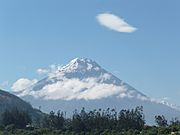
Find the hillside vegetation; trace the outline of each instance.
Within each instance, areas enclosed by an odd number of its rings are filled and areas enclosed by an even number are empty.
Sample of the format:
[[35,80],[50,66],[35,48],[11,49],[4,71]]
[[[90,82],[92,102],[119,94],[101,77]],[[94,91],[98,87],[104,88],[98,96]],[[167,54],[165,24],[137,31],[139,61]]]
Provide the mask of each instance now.
[[28,112],[17,110],[19,109],[14,109],[10,111],[6,110],[1,116],[2,120],[0,124],[0,135],[165,135],[172,134],[179,135],[180,127],[180,121],[176,118],[169,122],[169,125],[165,117],[162,115],[155,116],[155,121],[157,124],[157,126],[151,126],[145,125],[145,123],[143,111],[143,107],[136,107],[135,109],[127,110],[122,110],[118,112],[114,109],[107,108],[106,110],[98,109],[99,110],[86,111],[83,107],[81,111],[74,110],[72,118],[66,118],[66,113],[59,111],[56,113],[52,111],[41,119],[36,119],[32,124],[32,120]]

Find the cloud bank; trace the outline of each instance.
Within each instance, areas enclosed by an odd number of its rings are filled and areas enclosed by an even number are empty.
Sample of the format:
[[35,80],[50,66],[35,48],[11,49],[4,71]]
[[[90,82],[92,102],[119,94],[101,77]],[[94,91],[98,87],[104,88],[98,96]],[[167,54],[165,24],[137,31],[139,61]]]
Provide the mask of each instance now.
[[15,92],[19,92],[23,91],[34,84],[38,82],[37,81],[36,79],[31,80],[24,78],[20,78],[22,79],[18,79],[12,86],[11,89]]
[[[52,100],[61,99],[67,100],[78,99],[82,99],[89,100],[105,98],[107,97],[126,92],[126,89],[122,86],[117,86],[112,84],[98,83],[98,82],[97,78],[89,78],[81,80],[74,78],[72,79],[64,78],[63,81],[59,81],[53,84],[47,85],[40,91],[37,94],[36,92],[36,96],[45,97],[45,99],[54,99]],[[44,93],[49,93],[46,95],[44,95]]]
[[19,92],[18,96],[25,96],[30,95],[36,98],[42,98],[46,100],[56,100],[60,99],[65,100],[80,99],[91,100],[104,98],[109,97],[115,95],[116,97],[120,97],[122,98],[127,97],[131,98],[133,97],[133,93],[132,92],[128,92],[126,87],[124,86],[118,86],[113,84],[101,83],[100,81],[109,79],[109,76],[106,74],[99,77],[100,78],[91,77],[84,79],[81,80],[77,78],[71,78],[71,79],[64,77],[60,78],[63,79],[54,83],[45,85],[42,89],[37,90],[29,89],[33,85],[38,81],[36,80],[31,80],[23,78],[18,80],[13,84],[12,88],[14,92]]
[[[105,98],[129,98],[138,99],[143,101],[147,101],[154,102],[160,104],[164,104],[173,108],[177,107],[172,104],[166,103],[167,98],[164,98],[164,100],[159,100],[147,97],[126,83],[125,83],[114,76],[110,73],[98,66],[98,70],[93,70],[96,74],[96,76],[91,76],[91,69],[97,68],[97,65],[89,64],[83,65],[80,60],[76,60],[75,62],[73,61],[69,64],[63,67],[54,65],[49,66],[46,70],[41,68],[36,71],[40,74],[47,74],[47,77],[39,81],[36,79],[31,80],[26,78],[22,78],[16,81],[11,88],[16,94],[21,97],[28,96],[32,96],[39,99],[46,100],[78,100],[82,99],[87,100],[95,100]],[[87,68],[87,70],[85,70],[86,76],[83,70]]]
[[96,16],[97,20],[101,25],[106,27],[112,30],[119,32],[131,33],[137,30],[138,29],[132,26],[126,22],[120,17],[113,14],[107,13],[101,13],[103,14],[99,14]]
[[[92,100],[106,98],[110,97],[117,98],[137,98],[143,100],[147,100],[147,97],[143,95],[139,92],[114,76],[110,73],[106,71],[97,64],[92,61],[81,59],[75,59],[68,64],[64,66],[54,65],[50,65],[47,69],[43,68],[40,68],[36,71],[40,74],[47,74],[47,77],[39,81],[35,79],[31,80],[26,78],[22,78],[18,80],[13,84],[12,89],[17,95],[21,97],[28,96],[32,96],[36,98],[40,98],[46,100],[70,100],[74,99],[78,100],[81,99],[88,100]],[[93,69],[98,67],[98,71]]]
[[79,99],[90,100],[100,99],[109,97],[118,98],[137,98],[142,100],[146,100],[146,97],[122,81],[118,79],[110,73],[106,71],[93,61],[92,60],[76,58],[68,64],[64,66],[56,65],[51,65],[47,68],[40,68],[36,71],[40,75],[45,74],[48,76],[38,82],[36,79],[31,80],[26,78],[22,78],[18,80],[13,84],[12,89],[17,95],[21,97],[28,96],[32,96],[36,98],[40,98],[46,100],[59,100],[57,99],[66,100],[70,100],[74,99],[79,100]]
[[106,83],[107,82],[113,78],[112,74],[106,73],[104,73],[96,77],[87,77],[82,79],[76,78],[67,78],[64,73],[60,74],[58,72],[60,67],[54,65],[50,65],[48,69],[36,70],[41,72],[46,74],[47,72],[48,76],[47,81],[52,83],[50,83],[42,82],[45,84],[44,86],[34,90],[33,88],[39,83],[43,83],[38,81],[37,79],[32,79],[32,80],[25,78],[18,79],[12,86],[11,88],[14,93],[15,91],[17,95],[21,97],[28,96],[32,96],[35,98],[40,98],[46,100],[78,100],[82,99],[87,100],[95,100],[99,99],[112,97],[113,98],[133,98],[138,99],[143,101],[147,101],[154,102],[160,104],[164,104],[169,106],[173,108],[176,108],[176,106],[165,101],[167,98],[163,99],[165,100],[160,100],[152,98],[147,97],[138,92],[134,89],[130,87],[125,83],[121,82],[120,84]]

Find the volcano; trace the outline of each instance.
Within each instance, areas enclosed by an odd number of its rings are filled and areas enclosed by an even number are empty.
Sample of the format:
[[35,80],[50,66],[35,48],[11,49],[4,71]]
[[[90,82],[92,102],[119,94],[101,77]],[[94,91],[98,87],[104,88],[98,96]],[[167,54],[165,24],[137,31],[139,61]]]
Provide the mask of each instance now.
[[178,108],[175,106],[163,101],[158,101],[147,96],[134,88],[127,83],[115,76],[111,73],[107,71],[94,61],[90,59],[84,58],[76,58],[71,61],[66,65],[58,68],[54,71],[48,74],[44,79],[40,80],[31,86],[25,89],[15,93],[17,95],[25,100],[29,102],[35,107],[41,106],[43,111],[48,112],[52,110],[56,111],[60,110],[68,112],[72,112],[76,109],[80,109],[84,107],[88,110],[96,109],[103,108],[101,109],[114,108],[117,110],[134,108],[137,106],[143,106],[144,108],[145,118],[148,123],[154,123],[154,115],[164,115],[169,119],[176,116],[179,116],[180,112]]

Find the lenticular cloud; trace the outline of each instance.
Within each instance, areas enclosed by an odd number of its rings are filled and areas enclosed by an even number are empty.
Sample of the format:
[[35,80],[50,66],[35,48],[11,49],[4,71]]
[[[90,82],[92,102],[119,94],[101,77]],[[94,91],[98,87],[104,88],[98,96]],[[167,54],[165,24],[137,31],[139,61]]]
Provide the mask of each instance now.
[[131,33],[135,31],[136,31],[137,28],[136,28],[132,26],[126,22],[120,17],[113,14],[107,13],[101,13],[103,14],[98,14],[96,18],[97,18],[98,21],[101,25],[106,27],[112,30],[119,32]]

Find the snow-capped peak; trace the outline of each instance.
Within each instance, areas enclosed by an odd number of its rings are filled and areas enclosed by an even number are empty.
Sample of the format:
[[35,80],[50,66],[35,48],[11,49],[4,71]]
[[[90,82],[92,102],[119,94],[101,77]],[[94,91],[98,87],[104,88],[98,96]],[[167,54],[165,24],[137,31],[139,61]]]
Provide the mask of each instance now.
[[90,100],[111,97],[122,98],[126,97],[131,98],[135,98],[145,100],[149,99],[145,96],[145,95],[135,89],[115,76],[99,66],[96,62],[90,59],[84,58],[76,58],[71,61],[66,65],[59,68],[54,72],[48,75],[48,77],[44,78],[45,79],[39,81],[35,84],[29,88],[24,90],[21,94],[25,95],[27,94],[32,95],[38,97],[42,97],[46,99],[62,99],[66,100],[75,99],[83,99]]
[[143,94],[132,87],[104,69],[99,66],[96,62],[90,59],[86,58],[76,58],[72,60],[66,65],[61,67],[59,66],[58,65],[57,69],[50,74],[45,78],[37,82],[31,86],[26,89],[24,89],[20,91],[19,96],[24,96],[29,95],[37,97],[42,97],[46,99],[62,99],[66,100],[77,99],[83,99],[90,100],[110,97],[123,98],[125,97],[130,98],[134,98],[139,99],[145,101],[149,101],[158,103],[165,104],[172,107],[172,105],[152,99]]
[[[61,67],[59,66],[55,67],[55,71],[54,71],[45,78],[37,82],[30,87],[26,89],[21,90],[17,95],[29,100],[32,104],[32,99],[36,100],[35,105],[36,107],[38,100],[45,106],[49,106],[47,110],[54,110],[54,106],[57,109],[65,107],[69,105],[68,109],[78,109],[75,107],[84,107],[97,108],[98,106],[103,107],[114,107],[120,108],[124,106],[127,107],[137,106],[141,105],[145,107],[146,111],[152,115],[161,114],[165,109],[169,112],[171,112],[173,107],[174,111],[179,109],[175,106],[166,102],[153,99],[145,95],[121,80],[117,77],[112,74],[101,67],[94,61],[90,59],[84,58],[75,58],[66,65]],[[14,85],[21,86],[19,83],[23,81],[19,81]],[[175,116],[173,113],[169,116]]]
[[101,67],[94,61],[90,59],[86,58],[76,58],[72,60],[71,59],[70,63],[66,65],[59,69],[60,72],[70,72],[79,71],[84,72],[92,70],[99,70]]

